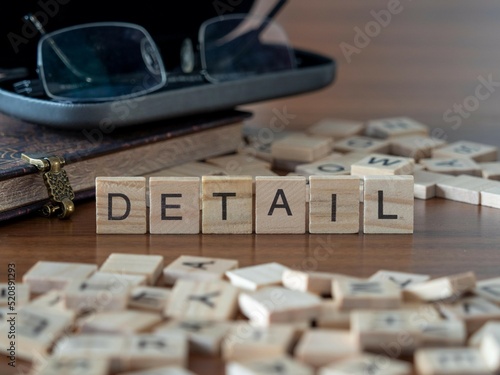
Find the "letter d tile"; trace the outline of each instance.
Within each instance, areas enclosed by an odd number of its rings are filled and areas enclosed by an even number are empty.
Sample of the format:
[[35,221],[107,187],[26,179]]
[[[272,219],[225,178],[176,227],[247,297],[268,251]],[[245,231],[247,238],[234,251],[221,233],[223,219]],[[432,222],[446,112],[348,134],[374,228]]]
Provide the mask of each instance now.
[[144,234],[147,230],[146,205],[146,179],[143,177],[96,177],[96,233],[101,234]]

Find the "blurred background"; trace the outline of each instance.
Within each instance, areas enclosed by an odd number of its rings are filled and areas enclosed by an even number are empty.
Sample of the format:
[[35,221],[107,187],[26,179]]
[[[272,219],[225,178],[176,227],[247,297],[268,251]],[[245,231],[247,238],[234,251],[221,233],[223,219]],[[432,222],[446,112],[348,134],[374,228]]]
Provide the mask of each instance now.
[[259,126],[267,126],[274,115],[273,110],[287,108],[288,113],[297,116],[289,123],[289,128],[301,128],[312,124],[325,116],[359,120],[397,116],[408,116],[436,128],[435,136],[441,135],[449,140],[464,139],[481,141],[500,145],[497,128],[500,116],[500,2],[493,0],[472,1],[400,0],[311,0],[305,1],[291,0],[276,19],[287,31],[291,43],[296,47],[307,49],[333,57],[338,65],[336,82],[321,91],[250,106],[256,112],[252,123]]

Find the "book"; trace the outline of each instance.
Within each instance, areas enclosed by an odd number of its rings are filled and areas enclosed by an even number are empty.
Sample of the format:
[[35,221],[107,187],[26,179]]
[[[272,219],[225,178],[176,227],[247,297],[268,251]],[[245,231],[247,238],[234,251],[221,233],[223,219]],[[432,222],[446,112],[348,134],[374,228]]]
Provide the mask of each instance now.
[[95,197],[95,178],[99,176],[139,176],[180,164],[233,152],[240,147],[243,137],[242,132],[244,121],[253,115],[249,111],[232,110],[192,116],[171,120],[113,129],[109,126],[70,131],[21,122],[10,117],[0,116],[0,222],[31,214],[42,208],[50,199],[41,174],[37,167],[28,163],[20,157],[23,153],[31,157],[37,158],[54,156],[63,157],[66,163],[64,167],[75,195],[74,201]]

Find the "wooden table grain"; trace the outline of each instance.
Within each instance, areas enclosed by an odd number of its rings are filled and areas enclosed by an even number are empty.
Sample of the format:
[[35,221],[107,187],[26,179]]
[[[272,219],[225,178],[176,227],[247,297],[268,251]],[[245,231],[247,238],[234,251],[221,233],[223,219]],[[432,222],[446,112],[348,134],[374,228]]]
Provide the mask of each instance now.
[[[292,45],[334,57],[338,63],[338,75],[334,84],[319,91],[243,107],[255,113],[250,122],[252,126],[269,127],[277,113],[285,113],[288,120],[282,123],[284,130],[302,129],[325,117],[361,120],[397,116],[408,116],[431,126],[433,132],[450,142],[465,139],[500,146],[500,24],[500,3],[494,0],[470,1],[401,0],[397,13],[387,13],[393,1],[375,0],[369,1],[310,0],[290,2],[277,19],[286,28]],[[163,255],[167,263],[181,254],[236,258],[242,266],[273,261],[304,270],[331,271],[366,277],[380,269],[387,269],[428,274],[434,277],[473,270],[479,279],[500,276],[500,210],[461,203],[436,198],[426,201],[415,200],[415,233],[411,235],[196,235],[171,236],[163,235],[95,235],[95,202],[89,201],[78,205],[74,217],[68,221],[33,218],[0,225],[0,280],[5,281],[8,263],[16,263],[18,282],[26,270],[39,260],[88,262],[100,264],[113,252]],[[208,375],[223,374],[223,363],[212,359],[196,357],[191,363],[191,368],[198,373]],[[360,44],[359,30],[366,34],[371,34]],[[376,18],[389,15],[382,26]]]

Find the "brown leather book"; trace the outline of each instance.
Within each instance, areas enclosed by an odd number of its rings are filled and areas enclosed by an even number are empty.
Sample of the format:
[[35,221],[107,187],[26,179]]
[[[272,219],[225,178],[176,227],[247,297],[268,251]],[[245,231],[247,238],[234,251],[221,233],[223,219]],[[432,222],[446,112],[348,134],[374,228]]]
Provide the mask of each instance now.
[[87,198],[93,198],[95,193],[95,178],[99,176],[139,176],[184,163],[233,152],[241,145],[243,123],[252,113],[244,111],[233,110],[114,129],[102,126],[90,129],[69,131],[20,122],[9,117],[0,116],[0,222],[34,213],[43,207],[50,200],[42,175],[38,169],[21,158],[22,154],[37,158],[56,156],[64,158],[66,163],[64,167],[75,195],[75,202]]

